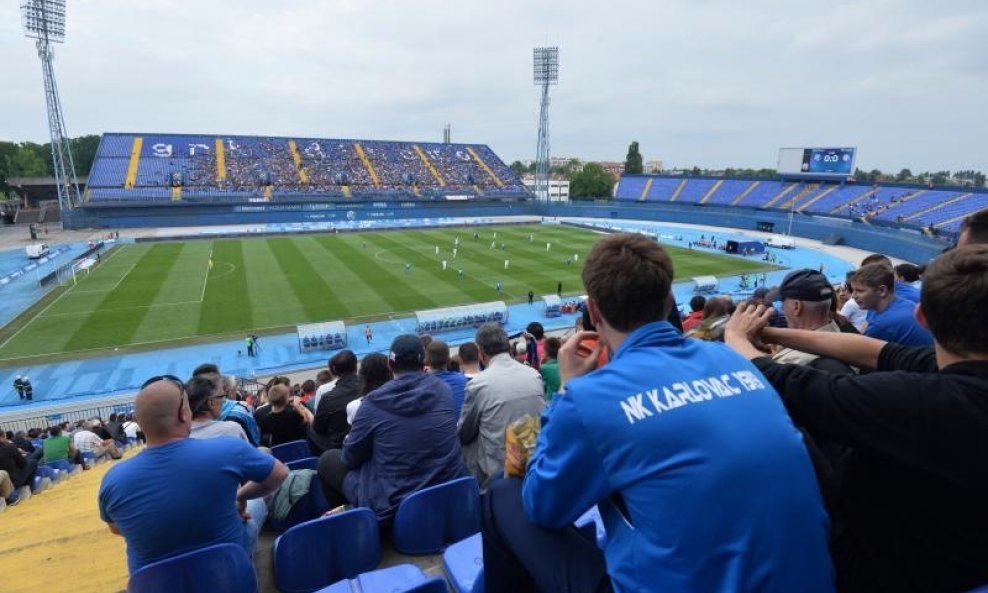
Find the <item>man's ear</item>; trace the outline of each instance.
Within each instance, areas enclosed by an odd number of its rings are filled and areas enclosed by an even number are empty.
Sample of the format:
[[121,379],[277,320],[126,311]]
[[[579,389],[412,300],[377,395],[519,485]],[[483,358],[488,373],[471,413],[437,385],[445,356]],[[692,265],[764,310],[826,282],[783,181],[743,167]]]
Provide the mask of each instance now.
[[917,303],[914,311],[914,315],[918,323],[925,329],[930,330],[930,329],[925,313],[922,308],[921,304]]
[[596,303],[593,298],[588,297],[586,304],[589,314],[590,320],[594,327],[599,328],[603,319]]

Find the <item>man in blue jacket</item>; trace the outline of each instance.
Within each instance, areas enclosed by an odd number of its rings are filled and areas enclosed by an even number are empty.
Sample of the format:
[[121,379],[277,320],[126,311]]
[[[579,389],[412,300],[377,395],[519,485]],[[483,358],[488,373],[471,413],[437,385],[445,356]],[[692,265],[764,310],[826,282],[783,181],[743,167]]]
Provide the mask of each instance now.
[[449,386],[440,379],[423,371],[425,353],[420,337],[409,334],[397,337],[391,345],[390,364],[395,378],[364,397],[341,449],[330,449],[321,455],[318,471],[327,499],[332,506],[347,504],[370,508],[383,520],[390,520],[403,497],[424,488],[468,475],[464,465],[453,412],[453,397]]
[[[599,241],[588,256],[582,275],[591,319],[599,331],[578,333],[558,352],[562,389],[542,418],[543,426],[524,479],[495,480],[482,506],[486,592],[514,591],[732,593],[832,593],[833,571],[827,548],[828,521],[808,454],[776,393],[752,364],[720,344],[685,338],[665,320],[671,303],[672,262],[659,244],[643,236],[617,233]],[[596,503],[608,534],[604,554],[572,527],[573,522]],[[599,336],[595,351],[584,358],[579,352],[580,341]],[[592,369],[602,346],[613,351],[609,364]]]

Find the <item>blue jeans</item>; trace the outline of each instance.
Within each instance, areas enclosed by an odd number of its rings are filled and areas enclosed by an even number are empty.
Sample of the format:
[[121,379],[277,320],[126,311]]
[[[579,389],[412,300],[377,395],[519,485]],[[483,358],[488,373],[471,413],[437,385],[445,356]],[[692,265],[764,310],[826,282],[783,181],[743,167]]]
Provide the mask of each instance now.
[[268,514],[268,510],[264,498],[255,498],[247,501],[247,510],[252,518],[244,523],[245,531],[244,546],[248,553],[252,558],[256,548],[259,532],[264,524]]

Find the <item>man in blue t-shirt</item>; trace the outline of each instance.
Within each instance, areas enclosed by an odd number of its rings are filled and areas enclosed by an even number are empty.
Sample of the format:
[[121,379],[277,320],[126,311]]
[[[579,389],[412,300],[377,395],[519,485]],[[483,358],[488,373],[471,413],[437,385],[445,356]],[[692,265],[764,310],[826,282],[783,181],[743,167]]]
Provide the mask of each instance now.
[[135,398],[135,416],[147,439],[147,448],[132,459],[117,464],[104,476],[99,493],[99,510],[111,532],[124,537],[127,543],[128,567],[131,574],[149,564],[177,554],[219,543],[237,543],[253,554],[258,532],[267,514],[262,497],[276,490],[289,472],[283,464],[240,439],[225,437],[204,440],[190,439],[192,415],[184,385],[176,377],[153,377]]
[[448,369],[450,360],[450,353],[448,345],[440,340],[433,340],[426,349],[426,357],[427,371],[447,384],[452,389],[454,419],[458,421],[464,398],[466,386],[468,379],[462,372],[453,372]]
[[933,345],[933,335],[919,324],[914,314],[917,305],[897,295],[894,283],[894,272],[892,268],[880,263],[872,263],[861,267],[851,278],[852,297],[860,308],[867,311],[867,324],[864,335],[885,341],[914,346]]
[[[753,365],[720,344],[686,338],[665,320],[671,305],[672,262],[660,245],[642,235],[614,234],[599,241],[587,257],[582,276],[588,294],[587,307],[596,332],[579,332],[561,348],[558,358],[562,388],[542,417],[542,428],[527,470],[508,460],[507,474],[523,473],[525,478],[494,480],[482,504],[486,592],[512,591],[732,593],[833,593],[833,571],[827,548],[828,522],[809,456],[775,391]],[[603,554],[571,524],[596,503],[608,539]],[[599,351],[606,346],[612,353],[609,364],[594,370]],[[594,351],[581,353],[581,341],[598,337]]]

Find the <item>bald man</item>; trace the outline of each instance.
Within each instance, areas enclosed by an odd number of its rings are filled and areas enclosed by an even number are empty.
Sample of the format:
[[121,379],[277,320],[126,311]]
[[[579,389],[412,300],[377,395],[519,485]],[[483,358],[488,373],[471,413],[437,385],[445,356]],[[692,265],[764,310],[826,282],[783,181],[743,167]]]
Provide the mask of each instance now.
[[261,497],[276,490],[289,472],[283,464],[240,439],[225,437],[201,440],[188,438],[192,428],[192,413],[184,386],[176,377],[154,377],[146,383],[135,400],[135,416],[147,439],[147,448],[131,459],[118,463],[107,472],[101,484],[99,499],[101,518],[108,523],[110,531],[124,537],[127,543],[128,566],[131,574],[146,565],[170,556],[219,543],[239,543],[252,555],[256,544],[257,534],[268,512]]

